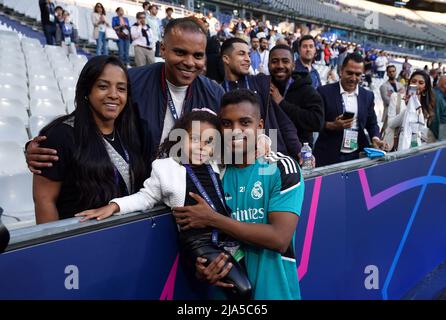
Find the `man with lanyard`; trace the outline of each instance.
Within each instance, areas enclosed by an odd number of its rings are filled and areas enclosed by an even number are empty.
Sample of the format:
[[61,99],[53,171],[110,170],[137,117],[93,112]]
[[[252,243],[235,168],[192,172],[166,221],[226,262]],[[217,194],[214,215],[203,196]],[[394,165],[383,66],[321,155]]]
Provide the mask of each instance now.
[[[203,72],[205,61],[206,35],[201,23],[195,17],[188,17],[173,20],[166,26],[164,41],[161,45],[161,51],[166,63],[158,63],[142,67],[130,69],[129,73],[131,84],[133,105],[137,110],[142,142],[144,147],[144,152],[149,163],[155,158],[160,144],[171,130],[175,120],[182,114],[190,111],[194,108],[208,108],[218,112],[221,97],[224,93],[220,86],[207,78],[199,75]],[[45,137],[36,137],[32,142],[28,144],[26,156],[31,172],[39,174],[38,168],[49,166],[49,162],[57,161],[56,151],[39,148],[38,143]]]
[[46,40],[46,45],[54,45],[56,36],[56,23],[55,6],[52,0],[39,0],[39,4],[41,15],[41,20],[42,26]]
[[404,95],[405,90],[403,86],[396,80],[397,75],[397,71],[395,65],[388,65],[386,69],[387,75],[389,80],[381,85],[380,90],[381,97],[383,101],[383,105],[384,107],[382,121],[384,124],[387,117],[388,106],[390,102],[390,98],[393,93],[397,92]]
[[271,135],[270,130],[275,128],[277,135],[277,150],[294,158],[297,159],[300,151],[301,145],[298,138],[296,129],[291,121],[284,111],[276,107],[269,94],[271,81],[270,77],[263,74],[259,74],[255,76],[249,75],[250,64],[249,47],[246,41],[239,38],[232,38],[227,40],[222,44],[221,51],[225,74],[225,79],[222,84],[223,87],[226,92],[238,89],[247,89],[251,90],[259,96],[261,101],[261,115],[265,122],[265,128],[269,136],[274,140],[275,137]]
[[296,62],[295,70],[299,72],[306,72],[310,74],[312,80],[312,84],[313,88],[317,89],[321,84],[320,76],[317,70],[313,67],[313,63],[315,58],[316,52],[316,42],[314,38],[310,35],[304,35],[299,41],[298,49],[299,53],[299,58]]
[[[197,201],[197,205],[173,208],[173,212],[177,222],[184,229],[210,227],[218,230],[243,243],[241,247],[244,255],[243,259],[253,290],[252,298],[256,300],[300,300],[300,293],[295,254],[294,242],[295,232],[301,211],[304,192],[304,182],[297,162],[289,157],[274,153],[255,159],[256,151],[255,144],[251,145],[245,141],[255,141],[263,124],[260,114],[260,104],[257,97],[252,91],[243,89],[227,93],[222,97],[220,116],[223,130],[231,132],[232,139],[225,139],[225,144],[231,150],[233,162],[227,165],[224,171],[222,180],[226,203],[232,210],[232,217],[217,214],[201,195],[190,194]],[[218,286],[232,286],[221,281],[231,268],[231,264],[227,263],[227,257],[221,255],[206,267],[204,258],[198,258],[196,264],[198,277]],[[247,138],[246,140],[238,138],[242,132]]]
[[364,70],[364,60],[359,54],[349,54],[345,59],[341,68],[341,81],[317,88],[324,102],[325,112],[325,124],[315,144],[314,153],[317,166],[323,166],[359,158],[359,152],[369,145],[363,129],[367,130],[372,142],[373,148],[386,149],[386,143],[379,138],[379,129],[374,108],[374,94],[358,85]]
[[258,70],[258,73],[262,73],[266,75],[269,75],[268,65],[269,55],[269,46],[268,41],[266,38],[262,38],[258,41],[260,41],[259,56],[260,54],[260,62]]
[[313,137],[312,132],[318,132],[322,129],[324,122],[324,111],[322,99],[317,91],[312,86],[312,81],[310,75],[306,72],[301,72],[293,71],[295,68],[292,49],[286,45],[277,45],[270,50],[269,61],[269,69],[271,76],[271,96],[273,100],[288,116],[292,121],[296,127],[299,139],[302,143],[307,141],[312,148],[313,146]]

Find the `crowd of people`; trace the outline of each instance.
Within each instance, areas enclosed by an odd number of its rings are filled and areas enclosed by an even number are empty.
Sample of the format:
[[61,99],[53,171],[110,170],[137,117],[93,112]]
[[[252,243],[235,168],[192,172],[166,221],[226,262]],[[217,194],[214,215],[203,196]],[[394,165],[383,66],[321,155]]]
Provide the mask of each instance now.
[[[359,158],[365,147],[371,146],[385,150],[401,150],[446,138],[446,75],[439,76],[434,86],[428,73],[402,65],[407,86],[397,82],[396,67],[391,65],[383,52],[364,52],[361,47],[345,47],[320,41],[308,34],[293,39],[288,35],[284,37],[261,23],[247,23],[241,19],[232,25],[221,25],[214,16],[172,19],[171,15],[161,21],[156,17],[158,8],[148,3],[143,4],[144,10],[136,14],[137,21],[132,27],[119,7],[111,25],[119,37],[120,58],[109,56],[102,42],[108,25],[103,7],[98,2],[91,16],[99,49],[97,57],[90,59],[81,73],[76,90],[76,108],[74,112],[51,123],[26,146],[27,163],[34,174],[34,193],[37,223],[42,223],[75,216],[101,220],[113,215],[148,209],[161,202],[170,207],[178,227],[182,252],[194,265],[198,278],[223,288],[228,297],[263,299],[300,299],[300,294],[294,250],[294,233],[301,213],[304,190],[301,149],[304,142],[314,149],[313,166],[324,166]],[[388,76],[380,91],[386,104],[382,128],[378,125],[373,92],[360,85],[364,75],[374,77]],[[331,81],[324,86],[315,65],[317,61],[332,68]],[[130,39],[135,46],[135,59],[140,67],[127,70],[128,58],[121,50],[127,50]],[[158,54],[165,60],[161,63],[153,63]],[[56,10],[47,0],[49,14]],[[51,37],[51,28],[43,29]]]

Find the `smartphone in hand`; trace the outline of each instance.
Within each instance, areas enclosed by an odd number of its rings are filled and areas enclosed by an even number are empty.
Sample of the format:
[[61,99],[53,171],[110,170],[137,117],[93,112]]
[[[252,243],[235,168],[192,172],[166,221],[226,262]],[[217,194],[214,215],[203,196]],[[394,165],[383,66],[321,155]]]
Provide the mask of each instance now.
[[355,113],[346,111],[346,113],[345,111],[342,115],[342,118],[340,119],[345,120],[352,119],[355,115]]
[[408,96],[413,96],[417,94],[417,86],[415,85],[409,85],[408,92]]

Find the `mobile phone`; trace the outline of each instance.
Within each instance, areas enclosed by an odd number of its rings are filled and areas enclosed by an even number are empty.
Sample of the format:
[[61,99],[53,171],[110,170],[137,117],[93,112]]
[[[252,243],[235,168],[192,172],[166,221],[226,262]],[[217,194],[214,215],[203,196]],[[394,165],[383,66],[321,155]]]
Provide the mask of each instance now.
[[352,119],[355,115],[355,113],[346,111],[347,112],[344,112],[341,119],[344,120]]
[[417,86],[415,85],[409,85],[408,91],[408,95],[411,96],[416,95],[417,91]]

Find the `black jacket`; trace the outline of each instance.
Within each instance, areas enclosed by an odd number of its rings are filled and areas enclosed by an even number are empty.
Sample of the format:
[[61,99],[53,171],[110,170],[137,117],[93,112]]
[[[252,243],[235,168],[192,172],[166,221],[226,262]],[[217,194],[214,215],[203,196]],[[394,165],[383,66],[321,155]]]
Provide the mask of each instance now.
[[283,100],[279,105],[288,116],[296,127],[298,136],[301,143],[308,141],[311,147],[313,144],[313,132],[319,132],[323,128],[324,122],[324,108],[323,101],[317,90],[312,87],[312,80],[310,75],[305,72],[298,72],[294,71],[292,75],[294,81],[289,88]]
[[277,130],[277,151],[293,157],[294,159],[298,159],[302,144],[298,138],[297,131],[291,120],[281,108],[279,108],[270,96],[270,89],[271,77],[263,74],[259,74],[255,76],[248,76],[249,82],[251,89],[256,91],[260,98],[262,105],[261,115],[264,120],[265,130],[268,135],[271,135],[270,130]]
[[55,21],[53,22],[51,22],[49,17],[51,12],[54,15],[55,5],[54,3],[49,4],[47,0],[39,0],[39,4],[41,15],[41,22],[43,26],[46,25],[54,25],[55,27]]

